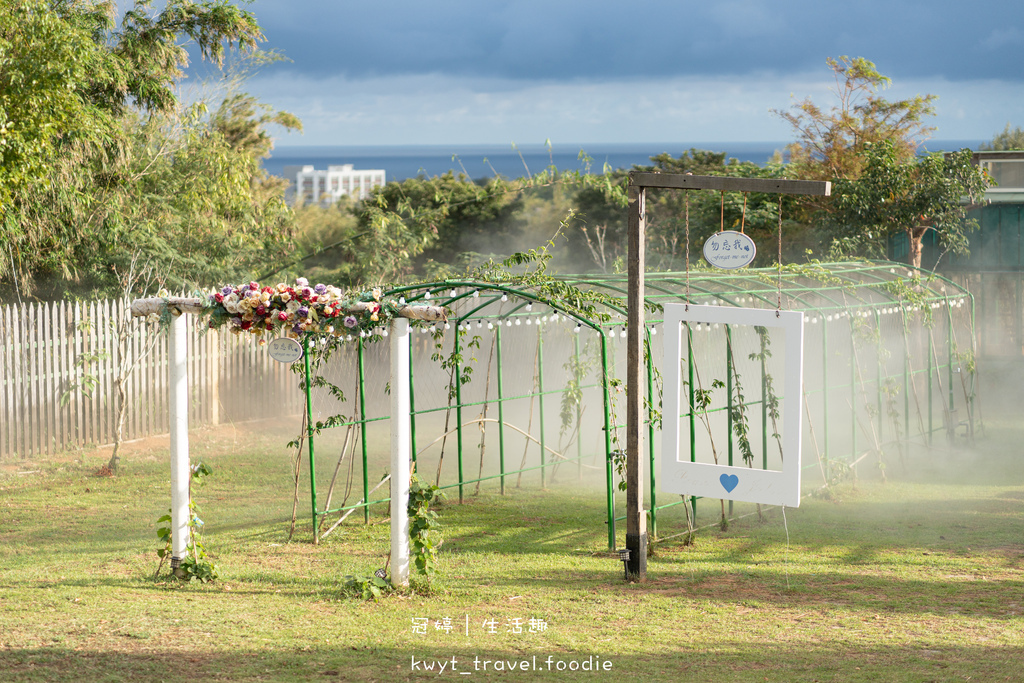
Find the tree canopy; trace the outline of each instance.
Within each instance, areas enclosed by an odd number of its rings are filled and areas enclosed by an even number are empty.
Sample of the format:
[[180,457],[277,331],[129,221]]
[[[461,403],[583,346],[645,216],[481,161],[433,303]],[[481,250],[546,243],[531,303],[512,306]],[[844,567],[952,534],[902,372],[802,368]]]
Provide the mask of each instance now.
[[274,184],[258,165],[270,146],[264,128],[271,123],[296,128],[299,122],[285,112],[271,112],[250,97],[236,92],[210,113],[205,102],[183,107],[174,92],[188,61],[187,44],[195,44],[203,57],[220,65],[228,48],[252,52],[263,36],[252,14],[225,0],[171,0],[155,11],[150,0],[138,0],[115,27],[116,4],[89,0],[0,0],[0,225],[0,296],[54,298],[76,293],[117,291],[120,270],[142,250],[174,286],[213,279],[256,261],[258,252],[281,241],[285,208]]
[[884,257],[889,238],[900,232],[906,233],[910,243],[910,265],[921,268],[921,239],[930,230],[935,231],[945,252],[965,253],[967,249],[967,234],[977,226],[976,221],[966,219],[968,205],[981,199],[987,184],[984,172],[972,164],[972,151],[967,149],[948,154],[937,153],[905,160],[892,140],[867,146],[865,168],[857,180],[841,179],[836,183],[832,208],[821,216],[832,239],[833,251],[839,255],[852,254],[871,257]]
[[898,159],[910,159],[916,155],[919,143],[928,137],[934,129],[923,122],[926,117],[934,114],[935,95],[919,95],[908,99],[889,101],[878,95],[878,91],[889,86],[892,80],[878,72],[874,63],[861,57],[842,56],[837,59],[829,58],[827,63],[834,76],[837,101],[827,111],[808,98],[793,105],[789,111],[772,110],[776,114],[791,124],[797,139],[787,147],[793,176],[817,180],[856,179],[866,164],[867,146],[884,141],[891,142]]
[[1020,126],[1012,128],[1008,122],[1005,128],[1002,132],[996,134],[990,142],[982,144],[978,149],[985,151],[995,151],[1024,150],[1024,130]]

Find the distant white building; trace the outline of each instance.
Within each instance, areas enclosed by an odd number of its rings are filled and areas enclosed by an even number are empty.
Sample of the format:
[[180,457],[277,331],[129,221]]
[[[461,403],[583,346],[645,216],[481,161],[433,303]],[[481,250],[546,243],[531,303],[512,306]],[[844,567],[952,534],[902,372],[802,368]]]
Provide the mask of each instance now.
[[329,165],[326,170],[316,170],[313,165],[295,166],[287,166],[284,170],[285,177],[294,183],[288,190],[292,201],[299,198],[305,203],[332,204],[345,195],[361,200],[368,198],[373,188],[385,185],[385,170],[354,170],[352,163],[344,165]]

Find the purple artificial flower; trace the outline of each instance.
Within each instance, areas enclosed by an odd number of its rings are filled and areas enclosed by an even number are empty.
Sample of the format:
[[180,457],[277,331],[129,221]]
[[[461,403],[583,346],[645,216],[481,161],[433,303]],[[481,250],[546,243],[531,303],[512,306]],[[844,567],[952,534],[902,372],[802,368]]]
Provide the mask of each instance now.
[[227,285],[222,288],[221,293],[226,296],[231,294],[235,291],[234,290],[233,286],[229,285]]
[[358,322],[355,316],[349,315],[343,319],[344,325],[348,328],[353,328],[357,326]]
[[327,286],[321,283],[314,286],[314,291],[319,295],[324,294],[327,290]]
[[309,313],[309,311],[308,307],[302,307],[298,308],[297,311],[298,315],[303,318],[307,317]]
[[302,327],[301,323],[295,323],[292,329],[297,334],[302,332]]

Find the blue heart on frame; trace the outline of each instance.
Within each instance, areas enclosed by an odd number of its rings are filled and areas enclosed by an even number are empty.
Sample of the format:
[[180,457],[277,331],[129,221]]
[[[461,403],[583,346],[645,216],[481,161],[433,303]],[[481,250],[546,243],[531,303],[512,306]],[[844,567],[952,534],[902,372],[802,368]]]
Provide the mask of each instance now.
[[730,492],[735,489],[739,482],[739,479],[737,475],[723,474],[720,477],[720,482],[726,492]]

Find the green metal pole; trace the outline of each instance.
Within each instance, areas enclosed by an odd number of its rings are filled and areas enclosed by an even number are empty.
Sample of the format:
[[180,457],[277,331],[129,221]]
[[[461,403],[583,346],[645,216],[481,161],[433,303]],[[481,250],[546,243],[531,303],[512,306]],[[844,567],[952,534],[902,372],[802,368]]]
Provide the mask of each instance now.
[[933,365],[932,361],[933,347],[933,342],[930,328],[928,331],[928,354],[927,361],[928,383],[928,442],[930,446],[933,441],[932,433],[933,429]]
[[541,487],[544,488],[546,484],[546,466],[544,406],[544,378],[543,343],[543,337],[539,325],[537,331],[538,378],[538,387],[539,395],[538,399],[539,411],[540,447],[540,463]]
[[[953,343],[952,314],[948,299],[945,303],[947,312],[947,340],[948,362],[948,385],[949,389],[948,394],[950,416],[952,416],[954,408],[953,371]],[[955,429],[956,425],[951,425],[955,434]]]
[[975,426],[974,418],[975,412],[974,398],[976,385],[976,360],[978,351],[976,322],[975,317],[975,306],[973,294],[967,293],[966,298],[970,306],[970,343],[972,362],[975,367],[971,374],[969,397],[967,404],[967,408],[969,417],[970,433],[972,439],[974,438]]
[[766,347],[765,337],[759,336],[760,343],[761,395],[762,437],[762,468],[768,470],[767,458],[768,448],[768,432],[767,425],[768,421],[767,408],[767,384],[766,361],[765,355]]
[[[726,370],[727,380],[726,384],[727,392],[727,437],[728,441],[727,456],[728,465],[733,467],[734,454],[733,425],[733,361],[731,331],[730,325],[725,325],[726,341]],[[730,517],[733,513],[733,500],[730,499],[728,507]]]
[[504,402],[503,383],[501,325],[494,326],[496,353],[496,371],[497,379],[498,411],[499,457],[500,481],[500,493],[504,496],[505,488],[505,452],[504,429],[504,417],[503,406]]
[[855,360],[856,356],[856,346],[854,324],[854,319],[852,315],[850,317],[850,352],[849,361],[850,365],[851,417],[851,463],[855,461],[857,456],[857,409],[856,364]]
[[910,351],[906,310],[901,308],[901,312],[903,328],[904,342],[904,411],[905,437],[908,441],[910,437],[910,421],[909,417],[910,407],[910,401],[909,397],[910,391]]
[[611,432],[612,428],[610,412],[608,355],[607,350],[607,340],[600,328],[597,332],[601,338],[602,382],[603,388],[605,449],[606,479],[606,500],[609,550],[614,550],[616,540],[614,510],[614,496],[613,489],[614,485],[611,455],[612,451],[611,440]]
[[362,467],[364,514],[364,523],[369,524],[369,500],[367,442],[367,429],[365,405],[365,379],[364,346],[362,338],[359,339],[357,350],[359,389],[360,428]]
[[[694,387],[694,371],[692,337],[692,331],[688,322],[686,323],[687,335],[688,389],[689,387],[689,416],[688,414],[689,428],[690,456],[691,462],[696,462],[696,452],[695,427],[696,427],[694,407],[695,392]],[[691,496],[692,519],[696,524],[696,513],[697,509],[696,496]]]
[[647,369],[647,391],[649,407],[648,412],[648,439],[649,461],[650,495],[650,516],[651,520],[650,533],[652,538],[657,538],[657,520],[655,458],[655,437],[654,422],[651,413],[654,409],[653,362],[649,330],[645,336],[647,355],[646,361]]
[[880,316],[877,309],[873,311],[877,334],[876,349],[876,383],[877,403],[876,407],[877,415],[878,443],[880,444],[884,441],[883,428],[884,422],[883,418],[882,379],[882,370],[883,360],[881,356],[882,349],[881,340],[881,333]]
[[416,472],[417,456],[415,399],[414,382],[414,344],[408,344],[409,352],[409,391],[410,421],[410,437],[411,449],[412,471]]
[[311,393],[311,376],[308,339],[302,338],[305,379],[304,384],[306,403],[307,440],[309,457],[311,496],[311,504],[314,544],[318,544],[318,523],[314,446],[314,430],[312,418]]
[[459,357],[461,350],[461,338],[462,331],[456,325],[454,343],[453,354],[456,358],[454,369],[454,375],[456,400],[457,459],[459,487],[459,501],[461,505],[464,501],[463,443],[462,414],[462,389],[461,371],[462,365]]
[[[576,404],[576,423],[577,437],[576,441],[577,459],[578,479],[582,479],[582,427],[581,423],[582,415],[582,399]],[[580,347],[579,334],[574,334],[574,344],[577,369],[581,367],[581,351]],[[579,376],[578,380],[581,385],[585,378]]]
[[[829,390],[828,367],[829,363],[828,352],[828,322],[827,318],[823,313],[822,318],[822,395],[823,417],[823,453],[827,468],[830,462],[829,443],[829,423],[830,419],[829,406]],[[831,476],[831,472],[827,473]]]

